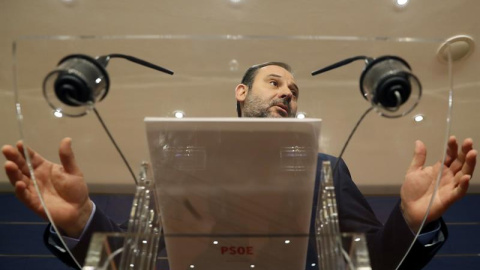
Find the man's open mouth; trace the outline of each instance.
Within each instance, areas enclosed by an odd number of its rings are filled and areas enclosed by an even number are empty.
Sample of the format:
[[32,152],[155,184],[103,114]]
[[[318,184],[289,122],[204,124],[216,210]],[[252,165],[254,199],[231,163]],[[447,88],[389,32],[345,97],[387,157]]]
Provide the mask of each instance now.
[[283,104],[275,104],[277,105],[273,105],[278,107],[280,108],[286,112],[288,115],[289,110],[288,106],[287,106]]

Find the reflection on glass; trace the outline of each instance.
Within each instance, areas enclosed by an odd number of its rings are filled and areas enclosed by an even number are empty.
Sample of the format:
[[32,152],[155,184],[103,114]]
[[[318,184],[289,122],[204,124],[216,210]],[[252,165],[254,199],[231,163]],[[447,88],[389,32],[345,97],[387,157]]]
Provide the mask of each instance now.
[[177,170],[186,171],[197,171],[206,169],[207,159],[207,152],[205,147],[197,146],[174,146],[164,145],[162,151],[163,158],[165,162],[171,163]]
[[299,146],[290,146],[284,147],[280,150],[280,159],[282,169],[286,171],[305,171],[309,164],[309,160],[312,156],[316,154],[316,151],[310,148]]

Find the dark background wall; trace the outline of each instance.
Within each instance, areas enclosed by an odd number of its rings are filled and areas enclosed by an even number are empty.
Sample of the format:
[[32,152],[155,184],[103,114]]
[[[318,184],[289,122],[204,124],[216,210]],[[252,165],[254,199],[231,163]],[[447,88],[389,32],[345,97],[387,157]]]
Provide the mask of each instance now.
[[[50,254],[48,250],[44,247],[42,238],[44,229],[47,223],[33,214],[17,200],[12,193],[0,193],[0,270],[35,269],[47,269],[52,270],[68,268]],[[479,269],[480,261],[480,226],[480,194],[468,195],[449,209],[444,218],[449,228],[450,236],[447,242],[429,265],[425,269],[431,270],[456,269]],[[130,209],[132,195],[106,195],[96,194],[91,196],[96,205],[117,222],[124,222],[127,218],[129,212],[124,209]],[[385,220],[396,201],[397,197],[377,196],[368,196],[367,198],[381,221]]]

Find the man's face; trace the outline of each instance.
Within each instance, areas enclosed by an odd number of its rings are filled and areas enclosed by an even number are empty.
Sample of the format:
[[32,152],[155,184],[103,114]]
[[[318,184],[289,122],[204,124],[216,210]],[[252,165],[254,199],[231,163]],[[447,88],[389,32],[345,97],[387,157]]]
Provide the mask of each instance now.
[[243,107],[242,112],[244,117],[295,117],[297,110],[297,101],[299,90],[294,80],[293,76],[290,72],[279,66],[273,65],[260,68],[257,72],[251,90],[244,86],[246,91],[243,96],[237,94],[237,100],[243,101]]

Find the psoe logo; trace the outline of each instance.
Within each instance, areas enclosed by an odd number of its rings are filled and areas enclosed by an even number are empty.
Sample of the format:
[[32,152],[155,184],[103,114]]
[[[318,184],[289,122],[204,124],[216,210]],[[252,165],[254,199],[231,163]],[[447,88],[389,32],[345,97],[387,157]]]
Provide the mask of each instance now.
[[254,253],[253,246],[221,246],[220,252],[221,250],[221,255],[253,255]]

